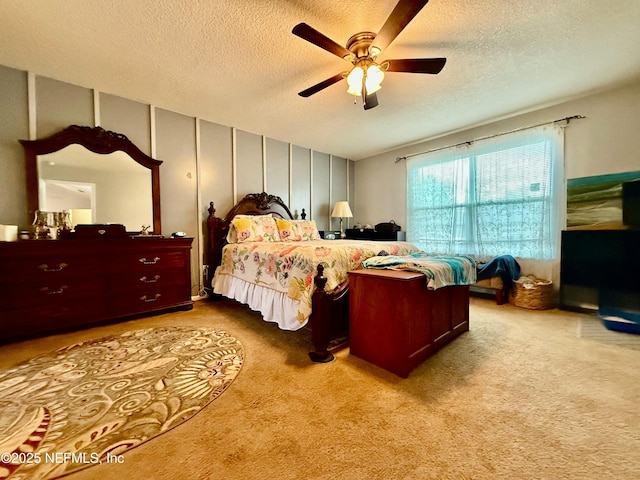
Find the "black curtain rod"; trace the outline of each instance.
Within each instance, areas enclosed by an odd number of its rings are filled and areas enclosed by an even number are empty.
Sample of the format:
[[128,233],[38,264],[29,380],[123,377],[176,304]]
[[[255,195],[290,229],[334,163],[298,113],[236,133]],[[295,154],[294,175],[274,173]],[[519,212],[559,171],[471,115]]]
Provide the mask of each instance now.
[[395,163],[399,163],[401,160],[405,160],[412,157],[426,154],[450,148],[453,148],[465,145],[470,145],[477,141],[498,137],[504,135],[539,127],[552,124],[563,122],[569,123],[572,120],[587,118],[581,115],[572,115],[574,116],[567,117],[553,121],[543,123],[531,126],[521,128],[505,132],[479,138],[469,141],[463,142],[456,144],[437,148],[421,152],[395,158]]

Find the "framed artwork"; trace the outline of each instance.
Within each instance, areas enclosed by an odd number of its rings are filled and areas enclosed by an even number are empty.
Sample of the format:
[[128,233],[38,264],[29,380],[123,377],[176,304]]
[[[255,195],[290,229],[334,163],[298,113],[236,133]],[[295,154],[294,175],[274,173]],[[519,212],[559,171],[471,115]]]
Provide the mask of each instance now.
[[569,179],[567,183],[567,229],[616,229],[623,228],[622,207],[622,184],[629,181],[640,180],[640,171]]

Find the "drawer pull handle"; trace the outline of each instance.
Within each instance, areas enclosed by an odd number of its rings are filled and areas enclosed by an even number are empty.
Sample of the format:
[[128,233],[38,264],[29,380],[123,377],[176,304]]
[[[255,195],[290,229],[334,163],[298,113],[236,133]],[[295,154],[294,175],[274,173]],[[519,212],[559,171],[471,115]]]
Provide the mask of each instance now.
[[160,259],[160,257],[156,257],[152,260],[147,260],[147,258],[145,257],[139,259],[140,262],[146,265],[153,265],[157,263]]
[[145,276],[141,277],[139,280],[143,283],[149,284],[154,283],[155,283],[160,279],[160,275],[155,275],[153,278],[149,279]]
[[161,295],[162,294],[156,293],[154,297],[152,298],[147,298],[146,294],[145,296],[144,294],[143,296],[139,298],[146,303],[157,301]]
[[64,293],[64,291],[69,287],[66,285],[61,285],[58,290],[52,290],[51,291],[49,287],[44,287],[40,288],[40,292],[41,292],[48,295],[55,295]]
[[65,263],[61,263],[56,267],[51,267],[50,268],[48,264],[42,264],[37,267],[45,272],[57,272],[61,271],[69,265]]

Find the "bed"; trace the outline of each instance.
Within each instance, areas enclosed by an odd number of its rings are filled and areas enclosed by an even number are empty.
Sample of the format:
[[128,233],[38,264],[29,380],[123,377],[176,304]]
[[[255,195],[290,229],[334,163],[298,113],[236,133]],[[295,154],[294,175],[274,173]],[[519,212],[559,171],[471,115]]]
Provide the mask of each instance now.
[[324,363],[333,360],[332,348],[347,344],[349,325],[349,291],[348,272],[362,268],[380,268],[418,271],[425,275],[428,290],[455,288],[457,292],[465,285],[466,295],[433,295],[432,313],[426,315],[436,323],[444,312],[452,312],[451,322],[464,323],[468,318],[468,286],[476,281],[476,262],[468,256],[433,257],[404,241],[344,240],[321,240],[314,222],[306,220],[303,208],[300,220],[294,219],[289,209],[279,197],[262,192],[248,195],[230,209],[224,217],[217,217],[213,201],[209,205],[208,230],[208,281],[216,298],[222,296],[236,300],[261,313],[264,320],[275,323],[283,330],[310,329],[314,350],[308,353],[313,362]]
[[[291,234],[282,241],[274,241],[271,223],[261,231],[261,238],[257,241],[245,235],[241,222],[245,219],[257,221],[269,215],[277,220],[294,221],[291,211],[279,197],[262,192],[246,196],[230,209],[224,217],[217,217],[214,202],[210,202],[207,224],[208,236],[208,282],[212,287],[214,294],[234,299],[261,313],[264,320],[277,323],[280,328],[286,330],[310,329],[314,350],[308,354],[313,362],[324,363],[334,359],[329,349],[348,336],[348,271],[359,268],[365,259],[381,255],[406,255],[420,250],[408,242],[351,240],[323,240],[311,229],[296,236]],[[299,234],[301,227],[312,225],[307,221],[303,210],[301,220],[295,220]]]

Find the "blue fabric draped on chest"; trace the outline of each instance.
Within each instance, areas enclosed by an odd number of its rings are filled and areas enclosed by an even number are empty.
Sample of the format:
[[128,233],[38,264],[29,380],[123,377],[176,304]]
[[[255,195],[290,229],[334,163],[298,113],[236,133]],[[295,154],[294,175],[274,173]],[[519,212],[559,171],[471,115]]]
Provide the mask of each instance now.
[[488,262],[477,267],[477,279],[478,281],[492,278],[497,276],[501,278],[505,291],[509,291],[512,287],[512,282],[520,277],[520,266],[514,257],[507,255],[503,255],[495,258]]

